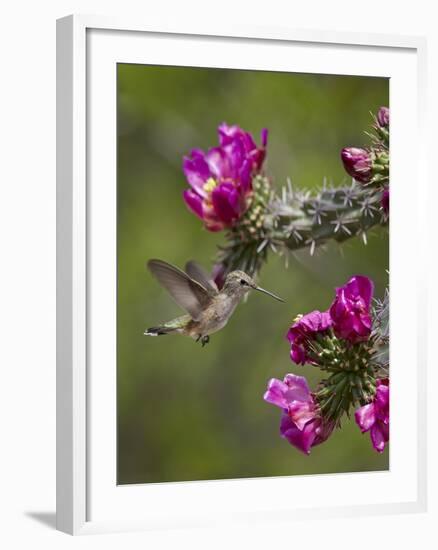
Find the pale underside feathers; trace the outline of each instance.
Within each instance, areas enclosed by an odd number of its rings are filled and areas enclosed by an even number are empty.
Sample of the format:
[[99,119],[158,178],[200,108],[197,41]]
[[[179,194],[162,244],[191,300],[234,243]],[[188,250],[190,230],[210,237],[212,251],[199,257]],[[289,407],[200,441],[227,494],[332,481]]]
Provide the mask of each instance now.
[[211,301],[212,296],[217,293],[217,288],[203,269],[194,262],[188,262],[187,269],[191,276],[174,266],[163,261],[154,259],[148,261],[147,265],[152,274],[156,277],[158,281],[169,293],[178,305],[187,311],[195,321],[204,309]]

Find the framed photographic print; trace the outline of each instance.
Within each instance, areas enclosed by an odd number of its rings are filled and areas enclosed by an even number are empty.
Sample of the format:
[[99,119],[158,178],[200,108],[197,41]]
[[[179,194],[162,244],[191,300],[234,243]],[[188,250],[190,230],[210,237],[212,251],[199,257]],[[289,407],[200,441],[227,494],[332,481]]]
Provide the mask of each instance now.
[[300,31],[151,28],[139,24],[91,17],[72,16],[58,21],[58,266],[57,501],[58,529],[74,534],[115,530],[222,524],[226,522],[327,515],[418,511],[425,507],[425,376],[424,337],[419,330],[419,313],[426,300],[421,270],[423,254],[418,198],[422,195],[421,106],[424,45],[422,39]]

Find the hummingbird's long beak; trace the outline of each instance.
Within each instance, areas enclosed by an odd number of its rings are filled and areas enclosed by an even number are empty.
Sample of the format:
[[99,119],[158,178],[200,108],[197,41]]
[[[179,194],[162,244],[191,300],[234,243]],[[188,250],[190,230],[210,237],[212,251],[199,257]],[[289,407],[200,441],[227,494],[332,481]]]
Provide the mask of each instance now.
[[279,301],[284,303],[286,301],[281,298],[273,293],[270,292],[260,287],[254,287],[255,290],[259,291],[268,295]]

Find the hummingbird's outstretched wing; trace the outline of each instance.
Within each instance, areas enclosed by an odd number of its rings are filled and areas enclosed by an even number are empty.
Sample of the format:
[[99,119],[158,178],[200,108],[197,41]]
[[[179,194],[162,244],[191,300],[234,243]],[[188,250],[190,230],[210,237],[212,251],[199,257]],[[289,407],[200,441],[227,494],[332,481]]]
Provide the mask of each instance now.
[[188,275],[193,279],[199,283],[209,292],[214,295],[218,293],[218,288],[215,282],[207,272],[203,268],[203,267],[196,262],[192,260],[187,262],[185,268]]
[[154,259],[147,262],[147,266],[151,272],[157,279],[162,286],[167,290],[179,306],[186,310],[195,321],[211,300],[211,295],[201,284],[190,277],[180,269],[163,261]]

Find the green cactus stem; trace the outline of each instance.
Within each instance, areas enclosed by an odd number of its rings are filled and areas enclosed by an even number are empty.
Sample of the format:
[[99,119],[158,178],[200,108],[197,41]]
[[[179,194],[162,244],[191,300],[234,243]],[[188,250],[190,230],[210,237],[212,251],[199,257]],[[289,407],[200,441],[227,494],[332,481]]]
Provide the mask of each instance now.
[[376,301],[373,311],[373,328],[369,341],[352,344],[336,337],[332,330],[307,344],[307,352],[315,367],[329,373],[328,377],[321,381],[314,395],[320,407],[323,417],[339,426],[344,415],[350,416],[351,408],[355,409],[371,402],[375,396],[377,379],[389,377],[389,293],[387,290],[382,301]]
[[224,265],[226,272],[240,268],[254,277],[267,259],[269,251],[282,255],[304,248],[308,248],[312,256],[316,248],[331,240],[341,243],[349,238],[358,237],[366,244],[368,231],[376,226],[384,226],[389,221],[381,206],[382,194],[381,188],[359,184],[354,181],[347,187],[332,188],[324,186],[317,194],[294,189],[289,181],[279,195],[272,192],[268,178],[258,175],[253,182],[254,193],[251,204],[243,218],[227,234],[227,242],[220,249],[217,261]]
[[387,288],[383,300],[375,302],[373,317],[373,327],[371,337],[371,341],[373,345],[370,362],[371,363],[379,378],[389,377],[389,292]]

